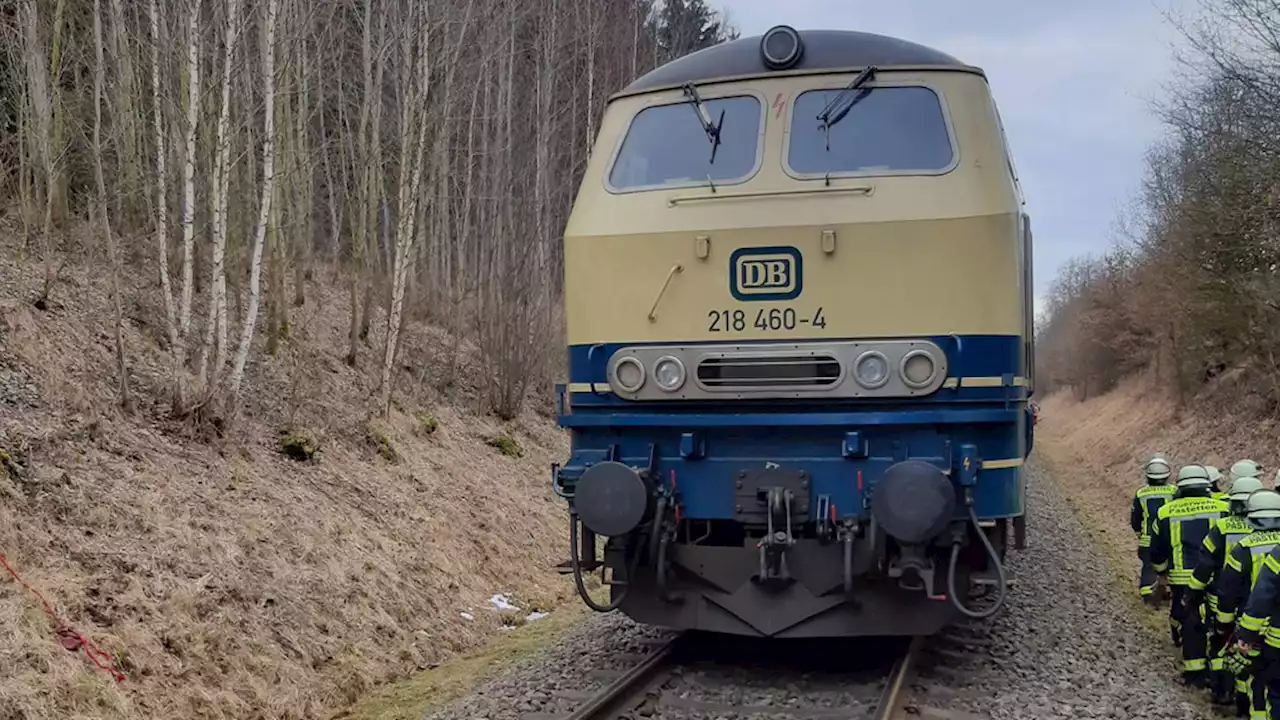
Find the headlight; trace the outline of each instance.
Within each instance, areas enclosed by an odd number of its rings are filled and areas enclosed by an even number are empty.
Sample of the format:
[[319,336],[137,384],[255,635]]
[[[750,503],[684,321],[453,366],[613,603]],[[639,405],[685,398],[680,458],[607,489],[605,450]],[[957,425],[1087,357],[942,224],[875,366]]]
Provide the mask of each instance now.
[[634,393],[642,387],[645,381],[645,370],[641,362],[633,357],[624,357],[615,365],[614,372],[617,381],[623,391]]
[[882,386],[889,380],[889,365],[884,355],[876,351],[863,352],[854,362],[854,377],[859,384],[868,389],[874,389]]
[[654,375],[656,383],[664,390],[670,392],[677,390],[682,386],[685,380],[685,370],[683,365],[676,357],[667,356],[659,359],[654,368]]
[[926,350],[913,350],[905,354],[901,362],[899,371],[904,383],[914,389],[919,389],[927,386],[934,379],[936,371],[936,365],[931,355]]

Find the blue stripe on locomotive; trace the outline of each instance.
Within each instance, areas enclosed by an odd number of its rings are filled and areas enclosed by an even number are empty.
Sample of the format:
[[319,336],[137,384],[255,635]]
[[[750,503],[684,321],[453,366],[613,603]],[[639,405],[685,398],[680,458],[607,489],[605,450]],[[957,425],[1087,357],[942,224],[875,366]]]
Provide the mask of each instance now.
[[[980,470],[974,497],[976,511],[981,518],[1015,517],[1025,511],[1021,461],[1031,452],[1032,432],[1026,389],[1009,383],[1003,386],[942,389],[930,397],[884,401],[793,401],[646,403],[628,402],[609,393],[573,393],[571,414],[561,414],[560,424],[572,431],[572,454],[560,474],[570,484],[588,465],[610,458],[638,467],[649,467],[654,459],[663,482],[668,484],[673,470],[683,503],[683,516],[693,519],[731,519],[734,515],[734,484],[739,470],[765,467],[766,462],[809,471],[813,496],[828,495],[841,517],[862,513],[869,489],[891,464],[906,459],[926,460],[949,472],[959,462],[961,444],[975,445],[980,459],[996,466]],[[947,352],[950,377],[1011,377],[1023,374],[1022,338],[1015,336],[930,337]],[[626,344],[570,347],[570,382],[607,383],[605,366],[611,354]]]

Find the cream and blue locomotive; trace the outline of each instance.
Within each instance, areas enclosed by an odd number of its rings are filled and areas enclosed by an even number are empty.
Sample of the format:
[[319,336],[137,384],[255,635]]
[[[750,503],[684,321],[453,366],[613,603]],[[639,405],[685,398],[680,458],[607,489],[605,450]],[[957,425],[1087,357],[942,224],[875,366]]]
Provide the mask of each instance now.
[[[1024,543],[1024,462],[1032,445],[1032,240],[1021,189],[984,71],[919,44],[861,32],[803,31],[780,25],[763,35],[711,47],[653,70],[610,99],[563,238],[569,382],[559,387],[560,422],[572,435],[571,457],[553,470],[555,489],[570,505],[570,571],[585,602],[599,611],[618,609],[639,622],[675,628],[775,637],[930,634],[960,615],[988,616],[1006,595],[1005,550]],[[585,578],[598,569],[607,584],[607,599],[591,593]]]

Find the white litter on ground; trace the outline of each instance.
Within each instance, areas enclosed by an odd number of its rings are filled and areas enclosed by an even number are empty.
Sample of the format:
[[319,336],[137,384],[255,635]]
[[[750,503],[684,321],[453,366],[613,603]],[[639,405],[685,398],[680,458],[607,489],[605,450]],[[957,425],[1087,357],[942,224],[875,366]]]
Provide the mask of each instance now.
[[506,596],[501,594],[494,594],[489,600],[495,611],[518,611],[520,608],[512,604]]
[[527,622],[531,622],[547,617],[548,614],[543,612],[533,611],[525,618]]
[[461,612],[460,614],[463,619],[469,621],[473,621],[475,617],[471,614],[466,612]]

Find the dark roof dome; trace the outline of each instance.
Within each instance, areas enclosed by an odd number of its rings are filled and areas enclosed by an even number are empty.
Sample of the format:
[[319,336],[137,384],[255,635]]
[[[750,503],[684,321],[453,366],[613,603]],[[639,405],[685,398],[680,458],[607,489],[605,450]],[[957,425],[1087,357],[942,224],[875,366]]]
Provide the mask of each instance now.
[[[803,43],[803,54],[789,70],[812,71],[879,66],[944,66],[960,69],[969,67],[950,55],[919,44],[891,37],[856,31],[826,30],[805,30],[798,33]],[[719,44],[677,59],[638,78],[623,90],[624,95],[662,87],[734,76],[768,74],[771,70],[761,52],[761,36],[753,36]]]

